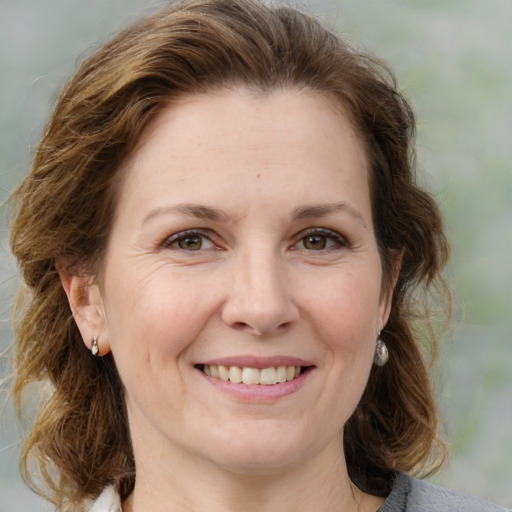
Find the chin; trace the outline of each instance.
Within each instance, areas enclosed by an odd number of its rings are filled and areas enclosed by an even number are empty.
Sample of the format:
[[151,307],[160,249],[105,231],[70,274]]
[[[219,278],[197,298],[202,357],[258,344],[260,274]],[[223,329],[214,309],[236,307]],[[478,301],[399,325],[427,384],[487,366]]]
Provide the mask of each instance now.
[[298,459],[296,454],[287,456],[276,457],[274,453],[266,452],[260,448],[260,450],[256,450],[252,452],[225,457],[222,461],[217,459],[214,463],[218,466],[231,473],[240,475],[263,476],[261,477],[285,473],[298,465]]
[[242,435],[232,432],[229,438],[224,437],[223,441],[211,445],[223,448],[216,450],[211,459],[214,464],[231,472],[240,474],[265,475],[280,473],[297,466],[301,461],[308,457],[308,452],[314,452],[314,447],[308,437],[281,427],[276,431],[275,426],[271,427],[259,425],[259,428],[254,428]]

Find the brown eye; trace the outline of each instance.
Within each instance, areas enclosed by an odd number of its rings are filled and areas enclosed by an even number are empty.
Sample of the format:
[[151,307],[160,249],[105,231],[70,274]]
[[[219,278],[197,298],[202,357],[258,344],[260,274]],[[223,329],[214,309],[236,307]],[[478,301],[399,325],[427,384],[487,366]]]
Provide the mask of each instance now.
[[188,231],[184,231],[174,234],[163,241],[162,246],[164,248],[179,250],[187,252],[195,252],[215,249],[215,245],[211,239],[209,233],[203,233],[202,231],[190,230]]
[[312,228],[302,233],[302,236],[294,247],[296,249],[300,249],[313,252],[318,252],[320,253],[333,251],[337,249],[344,249],[349,247],[349,245],[344,237],[343,237],[338,233],[329,229],[321,228]]
[[196,251],[201,249],[203,244],[203,240],[201,236],[197,235],[191,235],[182,238],[177,241],[177,244],[180,249],[191,251]]
[[303,243],[305,248],[309,250],[321,250],[326,248],[327,244],[327,240],[326,236],[320,235],[310,235],[303,238]]

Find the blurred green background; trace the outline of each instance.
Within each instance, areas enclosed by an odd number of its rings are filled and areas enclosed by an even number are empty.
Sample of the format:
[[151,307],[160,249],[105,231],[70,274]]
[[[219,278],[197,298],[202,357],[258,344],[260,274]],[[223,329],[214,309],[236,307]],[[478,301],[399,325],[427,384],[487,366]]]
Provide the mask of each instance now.
[[[450,467],[434,479],[439,483],[512,507],[512,157],[512,0],[318,0],[309,2],[287,2],[310,10],[359,48],[367,49],[387,61],[395,70],[402,90],[412,103],[418,118],[418,154],[423,183],[433,192],[443,208],[454,255],[448,269],[448,281],[457,294],[453,333],[443,342],[440,369],[436,383],[453,453]],[[56,95],[79,61],[121,27],[161,5],[161,1],[121,0],[0,0],[0,198],[3,202],[30,166],[31,156]],[[9,406],[0,418],[0,512],[43,511],[46,505],[23,486],[17,473],[18,431]],[[6,239],[8,229],[5,217],[2,226],[0,261],[0,351],[11,343],[10,307],[18,282],[15,265],[9,255]],[[0,361],[0,377],[9,372],[8,359]]]

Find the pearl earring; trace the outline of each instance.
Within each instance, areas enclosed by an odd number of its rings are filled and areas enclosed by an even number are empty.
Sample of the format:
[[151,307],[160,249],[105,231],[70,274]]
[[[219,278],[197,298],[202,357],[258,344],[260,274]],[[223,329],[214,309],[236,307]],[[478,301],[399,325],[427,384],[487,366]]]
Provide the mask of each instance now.
[[97,356],[98,356],[100,350],[99,347],[98,342],[98,338],[94,338],[92,341],[92,344],[90,350],[91,354],[96,357]]
[[380,338],[380,332],[379,330],[378,338],[376,343],[374,357],[373,361],[375,365],[382,367],[386,364],[389,358],[389,353],[387,347],[384,342]]

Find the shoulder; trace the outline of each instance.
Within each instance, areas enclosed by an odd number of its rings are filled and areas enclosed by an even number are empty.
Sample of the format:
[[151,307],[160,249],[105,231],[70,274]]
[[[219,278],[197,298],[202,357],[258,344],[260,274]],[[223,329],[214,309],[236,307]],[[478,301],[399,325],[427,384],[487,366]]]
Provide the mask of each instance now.
[[109,486],[105,488],[97,499],[89,504],[89,506],[85,508],[87,512],[122,512],[122,509],[119,495],[113,486]]
[[484,500],[473,497],[437,486],[422,480],[419,480],[403,473],[397,473],[392,484],[392,489],[387,499],[379,510],[379,512],[427,512],[507,512],[507,509]]
[[[502,507],[484,500],[437,486],[422,480],[416,479],[404,473],[397,473],[394,479],[391,492],[378,512],[512,512]],[[87,512],[122,512],[119,495],[112,485],[105,488],[101,495],[87,508]]]

